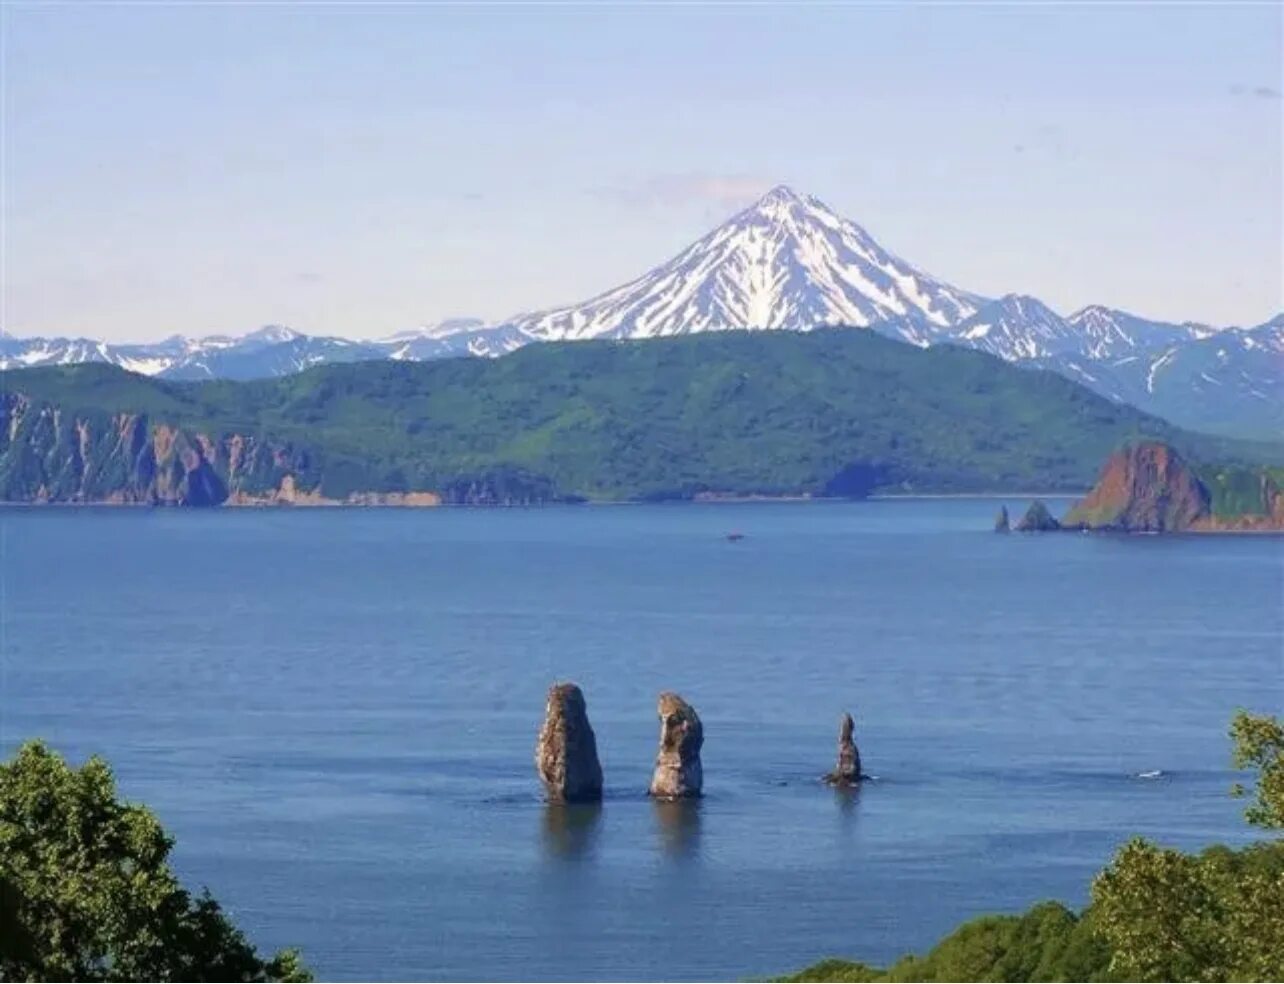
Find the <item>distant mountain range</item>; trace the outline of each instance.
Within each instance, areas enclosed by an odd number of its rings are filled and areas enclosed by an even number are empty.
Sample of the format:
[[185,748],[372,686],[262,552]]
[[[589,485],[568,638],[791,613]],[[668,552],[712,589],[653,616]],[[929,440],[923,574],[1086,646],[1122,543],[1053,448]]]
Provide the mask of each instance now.
[[1203,324],[1159,322],[1094,304],[1064,318],[1033,297],[1011,294],[993,300],[952,286],[883,249],[863,228],[841,217],[818,200],[779,186],[664,264],[634,280],[577,304],[516,316],[498,323],[461,318],[371,341],[309,336],[275,325],[241,337],[171,338],[152,344],[116,344],[81,339],[0,337],[0,369],[104,361],[138,373],[175,379],[246,379],[286,375],[318,364],[382,359],[421,361],[456,356],[500,356],[533,342],[649,338],[738,329],[803,331],[837,325],[866,328],[920,347],[950,344],[979,349],[1021,366],[1051,369],[1102,394],[1193,428],[1242,435],[1278,435],[1284,428],[1284,314],[1253,328],[1217,328]]

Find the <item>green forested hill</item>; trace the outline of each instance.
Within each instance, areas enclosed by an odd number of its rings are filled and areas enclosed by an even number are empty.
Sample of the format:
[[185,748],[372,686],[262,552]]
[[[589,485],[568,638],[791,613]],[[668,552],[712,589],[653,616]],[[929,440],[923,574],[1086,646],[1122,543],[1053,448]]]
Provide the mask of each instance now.
[[947,347],[922,350],[863,331],[836,329],[810,333],[734,332],[639,342],[585,342],[531,346],[498,360],[463,359],[426,363],[377,362],[326,366],[283,378],[251,382],[163,383],[97,364],[5,373],[0,434],[0,497],[10,500],[221,502],[228,495],[261,496],[279,488],[287,476],[294,488],[342,500],[356,493],[434,491],[449,501],[528,501],[555,498],[609,499],[687,497],[700,493],[861,495],[873,490],[939,492],[1083,488],[1090,484],[1102,459],[1122,441],[1143,435],[1165,439],[1196,460],[1262,460],[1276,451],[1186,432],[1131,408],[1116,405],[1055,374],[1017,369],[985,354]]

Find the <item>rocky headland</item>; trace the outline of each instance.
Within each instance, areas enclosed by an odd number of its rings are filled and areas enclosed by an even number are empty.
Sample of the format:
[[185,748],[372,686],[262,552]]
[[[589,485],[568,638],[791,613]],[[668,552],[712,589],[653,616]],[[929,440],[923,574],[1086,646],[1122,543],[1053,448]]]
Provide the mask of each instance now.
[[1280,492],[1284,474],[1279,469],[1190,464],[1171,445],[1149,441],[1125,446],[1108,457],[1093,488],[1058,522],[1041,502],[1035,502],[1015,528],[1024,531],[1094,531],[1130,533],[1269,532],[1284,531],[1284,493]]

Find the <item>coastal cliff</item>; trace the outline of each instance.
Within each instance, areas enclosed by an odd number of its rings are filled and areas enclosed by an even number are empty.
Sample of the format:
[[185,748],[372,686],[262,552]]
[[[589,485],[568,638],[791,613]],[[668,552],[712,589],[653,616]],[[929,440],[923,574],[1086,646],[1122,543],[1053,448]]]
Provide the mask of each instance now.
[[249,433],[230,432],[217,435],[153,420],[145,413],[72,412],[46,404],[37,404],[21,393],[0,393],[0,500],[34,503],[200,506],[237,505],[438,505],[443,499],[434,491],[354,491],[341,498],[325,495],[311,477],[312,463],[306,450]]
[[1159,442],[1143,442],[1123,448],[1108,458],[1093,489],[1069,511],[1060,524],[1062,529],[1152,533],[1284,530],[1284,496],[1280,488],[1281,475],[1274,469],[1237,466],[1193,466],[1170,446]]
[[288,469],[288,450],[266,448],[254,439],[235,434],[219,440],[161,423],[153,424],[145,413],[71,412],[60,407],[37,403],[22,393],[7,392],[0,396],[0,489],[5,500],[40,503],[63,502],[96,502],[120,504],[218,505],[227,499],[230,491],[265,489],[275,471],[284,475]]

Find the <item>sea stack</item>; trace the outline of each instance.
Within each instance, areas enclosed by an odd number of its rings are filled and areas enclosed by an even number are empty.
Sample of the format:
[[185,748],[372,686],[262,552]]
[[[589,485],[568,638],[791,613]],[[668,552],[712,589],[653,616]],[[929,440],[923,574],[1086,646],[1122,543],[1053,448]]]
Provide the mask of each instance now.
[[994,526],[995,532],[1006,533],[1010,531],[1010,520],[1008,511],[1005,505],[1001,506],[996,518]]
[[659,695],[657,712],[661,722],[660,745],[649,793],[653,797],[668,800],[699,797],[702,790],[702,766],[700,756],[703,741],[702,724],[695,710],[676,693],[666,692]]
[[1047,532],[1059,530],[1062,526],[1052,515],[1043,500],[1035,500],[1015,527],[1018,532]]
[[823,778],[826,783],[836,786],[849,786],[859,783],[862,776],[859,752],[853,737],[854,721],[850,713],[844,713],[840,721],[837,763],[835,769]]
[[597,752],[595,735],[588,719],[585,700],[581,689],[573,683],[559,683],[551,687],[548,693],[544,722],[540,731],[535,752],[535,764],[549,801],[570,803],[598,801],[602,798],[603,775]]

